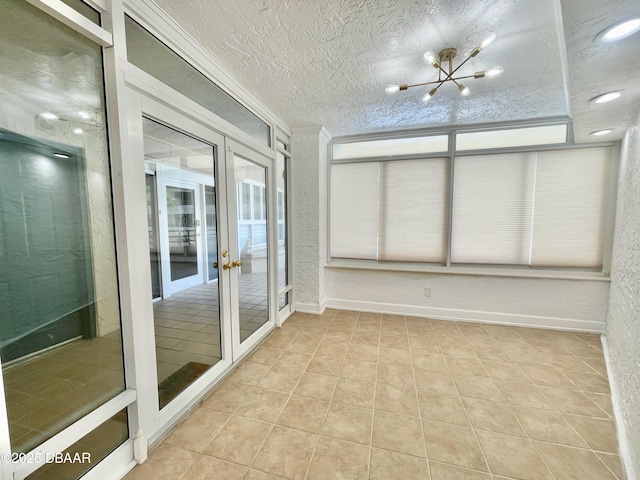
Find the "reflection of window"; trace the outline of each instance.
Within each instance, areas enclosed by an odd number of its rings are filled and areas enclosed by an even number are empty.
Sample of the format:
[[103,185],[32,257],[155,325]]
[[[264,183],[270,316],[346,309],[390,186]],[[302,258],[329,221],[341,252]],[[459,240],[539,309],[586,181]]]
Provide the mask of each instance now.
[[251,238],[251,246],[265,245],[267,241],[267,231],[266,224],[267,214],[266,191],[265,185],[251,180],[246,180],[239,184],[238,188],[239,194],[237,209],[239,228],[239,243],[241,249],[247,242]]
[[241,186],[242,203],[241,206],[241,218],[245,220],[251,220],[251,189],[250,185],[246,183],[242,183]]

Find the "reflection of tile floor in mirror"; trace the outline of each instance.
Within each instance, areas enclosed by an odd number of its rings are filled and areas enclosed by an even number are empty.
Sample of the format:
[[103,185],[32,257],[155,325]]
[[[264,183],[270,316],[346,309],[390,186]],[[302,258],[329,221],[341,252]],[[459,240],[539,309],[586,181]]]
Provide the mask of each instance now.
[[[212,365],[221,359],[219,312],[218,283],[214,282],[204,285],[196,286],[172,295],[167,299],[155,302],[154,309],[158,382],[160,382],[189,362],[194,362]],[[239,274],[240,310],[240,330],[241,342],[247,338],[268,320],[266,272]]]
[[429,320],[418,318],[329,310],[322,316],[294,314],[162,442],[143,465],[136,467],[126,478],[130,480],[159,479],[267,479],[460,480],[622,480],[610,395],[600,340],[597,335]]
[[29,450],[58,432],[124,390],[123,362],[121,337],[119,330],[102,337],[88,340],[79,339],[43,353],[34,358],[3,369],[12,448],[13,452],[23,452]]

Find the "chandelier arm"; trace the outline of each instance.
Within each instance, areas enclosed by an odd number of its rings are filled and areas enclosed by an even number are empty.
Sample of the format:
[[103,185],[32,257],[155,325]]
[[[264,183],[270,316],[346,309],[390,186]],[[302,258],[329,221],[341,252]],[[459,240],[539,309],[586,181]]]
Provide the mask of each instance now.
[[453,81],[455,84],[457,80],[460,80],[470,78],[475,78],[475,75],[466,75],[468,76],[464,76],[453,78],[449,78],[442,80],[438,80],[430,82],[419,83],[415,84],[407,85],[407,89],[412,87],[423,86],[434,84],[441,84],[437,86],[439,87],[440,86],[447,81]]
[[407,88],[415,87],[418,86],[422,86],[440,83],[440,84],[444,83],[445,80],[437,80],[435,81],[427,82],[408,85],[407,84]]
[[454,69],[448,77],[452,77],[456,72],[458,70],[468,61],[472,58],[473,58],[472,56],[468,56],[459,66]]

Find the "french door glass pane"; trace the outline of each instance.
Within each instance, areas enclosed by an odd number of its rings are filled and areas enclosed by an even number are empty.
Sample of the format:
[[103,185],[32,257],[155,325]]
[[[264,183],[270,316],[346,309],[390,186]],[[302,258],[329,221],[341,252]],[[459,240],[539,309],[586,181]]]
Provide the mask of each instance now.
[[[268,321],[268,279],[266,211],[267,200],[266,181],[266,168],[239,157],[235,155],[234,160],[236,179],[243,178],[242,182],[236,181],[236,198],[240,200],[237,209],[238,214],[237,223],[238,227],[237,238],[241,264],[238,279],[240,306],[239,304],[240,342],[244,341]],[[244,199],[240,193],[245,191],[246,185],[253,185],[253,194],[251,198],[251,208],[254,213],[253,220],[245,220],[241,213]]]
[[[282,153],[277,153],[276,164],[277,174],[276,172],[277,182],[277,212],[278,264],[278,290],[281,290],[288,285],[287,242],[288,223],[287,208],[287,194],[288,160]],[[287,304],[287,296],[285,295],[279,302],[279,307],[282,308]]]
[[[150,243],[150,252],[157,248],[156,256],[160,259],[158,284],[162,285],[161,295],[153,302],[160,409],[166,405],[203,373],[221,359],[219,291],[215,262],[217,258],[217,236],[214,163],[216,156],[216,147],[154,121],[144,118],[143,123],[145,158],[145,170],[152,173],[157,187],[148,191],[156,191],[159,198],[147,197],[148,211],[157,217],[152,223],[159,225],[157,246]],[[152,203],[162,207],[154,210]]]
[[[0,0],[0,58],[2,85],[0,97],[0,347],[11,448],[15,452],[29,451],[125,390],[109,161],[108,157],[101,48],[27,2],[19,0]],[[110,437],[111,448],[123,440]]]

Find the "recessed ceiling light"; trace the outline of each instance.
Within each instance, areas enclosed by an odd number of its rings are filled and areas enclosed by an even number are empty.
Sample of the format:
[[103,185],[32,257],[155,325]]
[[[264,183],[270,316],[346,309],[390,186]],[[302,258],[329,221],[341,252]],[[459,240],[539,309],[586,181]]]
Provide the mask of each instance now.
[[612,132],[612,130],[610,129],[605,129],[601,130],[595,131],[589,133],[589,135],[595,136],[599,136],[608,134]]
[[597,35],[596,39],[605,42],[611,42],[620,40],[640,31],[640,16],[624,20],[608,27]]
[[70,158],[71,156],[67,154],[61,153],[54,153],[54,157],[55,156],[59,158]]
[[43,118],[49,120],[56,120],[59,118],[56,114],[49,112],[43,112],[39,115]]
[[73,131],[74,134],[82,134],[83,132],[84,131],[80,128],[75,128]]
[[613,91],[598,96],[591,99],[590,102],[593,103],[599,103],[597,104],[606,103],[615,100],[620,97],[622,92],[620,91]]

